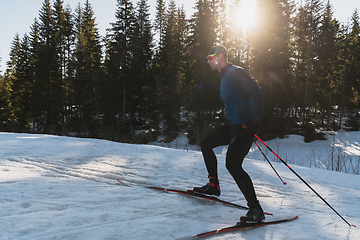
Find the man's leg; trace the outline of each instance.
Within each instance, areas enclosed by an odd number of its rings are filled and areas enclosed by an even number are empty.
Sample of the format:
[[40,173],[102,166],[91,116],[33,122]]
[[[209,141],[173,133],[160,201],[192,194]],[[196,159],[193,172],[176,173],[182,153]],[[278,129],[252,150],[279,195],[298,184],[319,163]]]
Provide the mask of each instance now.
[[211,132],[200,144],[204,159],[205,164],[208,171],[209,183],[201,187],[195,187],[193,190],[196,192],[214,195],[220,196],[220,188],[218,179],[217,166],[217,159],[213,149],[218,146],[227,145],[231,139],[230,124],[226,124]]
[[233,177],[247,201],[250,209],[246,215],[241,217],[240,221],[247,223],[248,222],[262,222],[265,218],[263,211],[257,199],[252,181],[248,174],[243,170],[242,165],[243,161],[248,152],[251,147],[254,137],[253,133],[242,128],[238,126],[237,127],[233,126],[232,129],[233,137],[228,150],[226,160],[226,166],[229,171]]
[[201,149],[206,167],[209,174],[209,176],[217,178],[218,177],[217,168],[217,159],[215,154],[213,150],[215,147],[227,145],[229,144],[231,137],[230,125],[228,124],[224,124],[224,125],[216,129],[209,134],[200,144]]
[[[231,142],[229,146],[226,158],[226,167],[230,173],[233,177],[239,188],[245,197],[248,202],[256,201],[256,197],[255,192],[252,181],[248,174],[243,170],[242,165],[244,159],[251,147],[254,137],[252,134],[243,129],[239,129],[233,133],[235,140]],[[236,126],[232,126],[233,129]]]

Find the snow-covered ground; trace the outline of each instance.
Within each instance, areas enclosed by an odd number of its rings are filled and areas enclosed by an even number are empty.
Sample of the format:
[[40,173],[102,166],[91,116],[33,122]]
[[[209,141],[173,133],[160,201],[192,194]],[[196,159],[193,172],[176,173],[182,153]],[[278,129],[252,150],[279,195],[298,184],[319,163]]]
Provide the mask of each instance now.
[[[186,190],[193,187],[202,185],[207,182],[207,174],[200,151],[169,148],[151,145],[129,145],[102,140],[43,135],[0,133],[0,240],[36,239],[122,239],[143,239],[152,240],[181,238],[234,224],[246,211],[216,203],[172,193],[167,193],[145,188],[143,186],[159,186]],[[268,220],[298,215],[299,219],[292,222],[264,227],[242,232],[229,233],[211,238],[216,239],[360,239],[360,175],[330,171],[320,168],[329,156],[329,146],[333,140],[304,143],[303,138],[298,136],[289,136],[289,138],[272,140],[266,143],[277,153],[324,198],[350,223],[359,226],[351,228],[305,185],[282,163],[273,162],[274,166],[287,184],[283,185],[258,150],[253,148],[244,162],[244,167],[252,178],[260,201],[265,211],[272,212],[274,216],[266,216]],[[220,198],[243,205],[247,204],[224,165],[225,153],[226,148],[216,148],[219,161],[219,175],[222,193]],[[347,154],[359,155],[360,143],[360,132],[340,132],[334,134],[336,146],[342,147]],[[260,145],[272,161],[273,155]],[[128,183],[129,185],[117,183],[116,178]]]

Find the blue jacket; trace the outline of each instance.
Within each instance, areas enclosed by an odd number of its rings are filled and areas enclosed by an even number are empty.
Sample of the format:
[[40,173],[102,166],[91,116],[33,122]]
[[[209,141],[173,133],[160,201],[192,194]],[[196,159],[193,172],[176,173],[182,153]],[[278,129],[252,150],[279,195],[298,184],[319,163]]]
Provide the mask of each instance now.
[[227,113],[230,125],[235,125],[251,121],[257,118],[263,118],[264,100],[264,95],[262,91],[254,80],[243,68],[229,64],[227,66],[221,69],[221,74],[220,95],[222,100],[225,104],[225,109]]

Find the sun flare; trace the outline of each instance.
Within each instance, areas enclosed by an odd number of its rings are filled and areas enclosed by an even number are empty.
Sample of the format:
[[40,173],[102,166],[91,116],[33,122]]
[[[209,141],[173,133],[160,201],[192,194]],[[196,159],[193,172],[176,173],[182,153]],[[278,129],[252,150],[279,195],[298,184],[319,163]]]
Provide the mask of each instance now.
[[255,1],[249,0],[245,0],[247,1],[240,1],[240,2],[237,7],[233,10],[233,15],[234,23],[235,27],[247,29],[253,26],[255,21],[255,17],[256,13],[255,8]]

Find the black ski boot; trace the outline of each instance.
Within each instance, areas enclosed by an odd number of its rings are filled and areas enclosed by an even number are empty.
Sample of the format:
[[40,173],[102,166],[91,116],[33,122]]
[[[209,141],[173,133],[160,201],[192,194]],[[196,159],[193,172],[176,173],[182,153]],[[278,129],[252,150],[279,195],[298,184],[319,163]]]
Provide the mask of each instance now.
[[249,224],[259,223],[263,222],[265,218],[263,210],[260,205],[258,201],[254,201],[256,202],[248,203],[249,209],[249,210],[245,216],[241,216],[240,219],[240,223]]
[[203,194],[213,195],[220,196],[220,188],[218,179],[214,177],[209,176],[209,183],[201,187],[194,187],[193,190],[195,192]]

